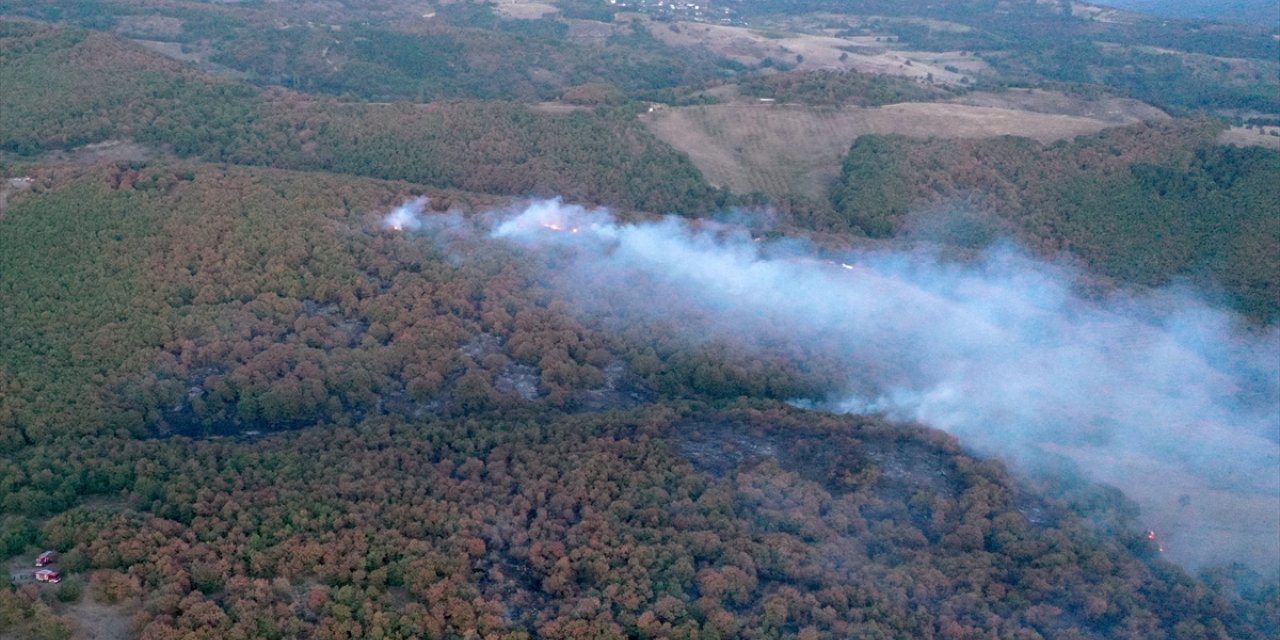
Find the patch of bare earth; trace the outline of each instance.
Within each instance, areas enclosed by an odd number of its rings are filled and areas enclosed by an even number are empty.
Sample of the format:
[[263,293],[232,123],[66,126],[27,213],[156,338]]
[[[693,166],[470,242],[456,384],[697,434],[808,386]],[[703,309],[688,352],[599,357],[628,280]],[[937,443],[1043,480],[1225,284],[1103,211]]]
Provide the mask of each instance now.
[[776,195],[792,192],[821,198],[839,172],[842,160],[855,138],[867,134],[898,134],[919,138],[977,138],[1010,135],[1032,138],[1045,143],[1098,131],[1117,123],[1097,118],[996,107],[941,103],[903,103],[874,108],[851,107],[835,109],[772,104],[730,104],[659,109],[640,117],[653,133],[672,146],[688,154],[709,182],[741,193],[760,192]]

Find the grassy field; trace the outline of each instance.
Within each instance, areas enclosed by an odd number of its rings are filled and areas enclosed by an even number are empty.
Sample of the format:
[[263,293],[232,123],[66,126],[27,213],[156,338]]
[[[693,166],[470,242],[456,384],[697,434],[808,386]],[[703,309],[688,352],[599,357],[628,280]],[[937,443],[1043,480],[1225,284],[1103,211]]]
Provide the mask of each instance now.
[[1161,109],[1135,99],[1105,95],[1095,98],[1087,98],[1062,92],[1042,89],[1010,89],[1003,91],[977,91],[965,93],[948,101],[953,103],[973,106],[1002,108],[1026,111],[1036,113],[1081,116],[1121,124],[1131,124],[1139,121],[1168,119],[1169,115]]
[[493,6],[495,13],[507,18],[518,19],[537,19],[547,15],[557,13],[558,9],[549,3],[532,0],[501,0]]
[[1219,143],[1246,146],[1258,146],[1275,149],[1280,149],[1280,127],[1262,126],[1253,129],[1249,129],[1244,127],[1232,126],[1222,133],[1218,139]]
[[1126,495],[1142,506],[1142,524],[1157,533],[1161,540],[1167,558],[1186,567],[1200,567],[1225,564],[1239,558],[1253,558],[1259,571],[1272,572],[1280,570],[1280,541],[1273,535],[1280,521],[1280,511],[1273,496],[1261,490],[1257,493],[1227,490],[1211,486],[1204,478],[1185,471],[1172,470],[1152,459],[1135,454],[1120,455],[1084,446],[1068,447],[1046,444],[1045,449],[1064,456],[1092,470],[1097,481],[1124,488]]
[[775,195],[791,192],[825,198],[827,186],[839,173],[841,160],[856,137],[866,134],[901,134],[913,137],[955,137],[974,138],[1010,135],[1029,137],[1045,143],[1094,132],[1124,121],[995,107],[937,103],[904,103],[875,108],[824,109],[772,104],[737,104],[660,109],[643,117],[643,121],[660,139],[688,154],[709,182],[741,193],[760,192]]
[[923,52],[895,49],[871,36],[837,37],[832,35],[769,31],[746,27],[688,22],[674,22],[669,24],[653,23],[648,27],[656,37],[671,45],[703,48],[746,65],[757,65],[769,58],[802,71],[809,70],[837,69],[902,76],[943,85],[959,85],[966,74],[980,73],[986,69],[986,64],[971,56],[962,57],[957,53]]

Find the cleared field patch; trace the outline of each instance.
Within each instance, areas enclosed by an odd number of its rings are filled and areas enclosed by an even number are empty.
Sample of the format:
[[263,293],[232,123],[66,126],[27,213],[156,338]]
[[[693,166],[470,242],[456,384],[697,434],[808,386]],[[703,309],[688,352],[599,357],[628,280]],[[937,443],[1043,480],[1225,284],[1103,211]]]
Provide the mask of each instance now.
[[1280,127],[1268,126],[1260,126],[1253,129],[1242,127],[1232,126],[1219,135],[1218,142],[1222,144],[1230,144],[1242,146],[1258,146],[1276,149],[1280,149]]
[[87,595],[81,601],[68,605],[58,613],[76,622],[76,631],[71,640],[123,640],[136,636],[133,623],[131,607],[123,604],[105,604],[92,601]]
[[500,15],[507,18],[536,20],[544,16],[559,12],[556,7],[548,3],[526,0],[501,0],[492,6],[494,11]]
[[927,64],[929,69],[943,68],[947,79],[953,78],[957,74],[966,74],[971,77],[990,72],[990,66],[981,58],[963,51],[928,52],[920,51],[906,51],[902,53],[917,63]]
[[1001,92],[972,92],[947,101],[955,104],[1012,109],[1032,112],[1086,117],[1118,124],[1127,124],[1143,121],[1169,119],[1168,114],[1158,108],[1136,99],[1115,97],[1104,97],[1096,99],[1088,99],[1059,92],[1039,89],[1012,89]]
[[136,44],[174,60],[190,64],[202,71],[215,76],[236,79],[248,79],[250,74],[213,62],[209,59],[217,52],[206,44],[193,47],[185,47],[182,43],[165,41],[138,39],[130,39]]
[[891,49],[866,37],[848,38],[825,35],[761,30],[745,27],[689,22],[649,23],[649,29],[656,37],[671,45],[704,48],[714,53],[748,65],[759,65],[768,58],[791,66],[797,70],[849,70],[896,75],[930,81],[936,84],[960,84],[966,73],[975,73],[986,67],[977,59],[966,59],[964,69],[952,64],[958,55]]
[[543,101],[545,102],[536,103],[529,105],[529,108],[542,113],[559,114],[565,114],[577,111],[586,111],[591,108],[586,106],[553,101]]
[[856,137],[867,134],[899,134],[921,138],[961,138],[1009,135],[1028,137],[1045,143],[1089,133],[1117,124],[1113,121],[1072,115],[1036,113],[1005,108],[939,103],[904,103],[875,108],[852,107],[836,109],[781,105],[731,104],[660,109],[641,119],[660,139],[687,154],[709,182],[740,193],[761,192],[776,196],[790,192],[823,198],[831,181],[838,176],[843,157]]

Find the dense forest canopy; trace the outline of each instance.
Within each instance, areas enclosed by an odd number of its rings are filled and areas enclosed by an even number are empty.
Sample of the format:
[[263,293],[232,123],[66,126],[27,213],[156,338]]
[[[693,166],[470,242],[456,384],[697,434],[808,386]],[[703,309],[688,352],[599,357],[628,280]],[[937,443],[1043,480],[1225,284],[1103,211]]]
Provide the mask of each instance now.
[[554,193],[625,207],[698,213],[724,200],[704,183],[690,163],[663,146],[640,126],[625,107],[549,113],[511,102],[449,102],[428,106],[347,104],[290,93],[263,93],[243,83],[202,78],[142,49],[100,35],[7,22],[0,23],[6,48],[0,63],[0,81],[11,89],[0,100],[6,115],[0,147],[23,155],[127,137],[164,148],[175,154],[214,161],[411,180],[420,184],[509,194]]
[[[1077,265],[1079,295],[1101,305],[1191,283],[1222,304],[1223,329],[1269,347],[1280,308],[1279,65],[1272,27],[1153,19],[1074,2],[753,0],[679,6],[642,1],[230,3],[198,0],[0,1],[0,547],[12,584],[0,589],[0,637],[193,638],[1269,638],[1280,634],[1280,576],[1264,562],[1176,564],[1143,498],[1100,483],[1064,449],[1032,466],[976,453],[971,442],[876,408],[840,414],[814,409],[856,380],[888,376],[886,363],[854,359],[824,340],[791,340],[803,323],[747,336],[769,313],[725,318],[651,294],[641,315],[619,300],[663,270],[588,273],[619,295],[566,291],[577,245],[551,243],[538,252],[492,238],[496,226],[534,197],[612,208],[619,229],[676,229],[708,247],[786,269],[871,278],[857,251],[922,251],[964,270],[1001,241],[1019,245],[1030,259]],[[654,134],[654,116],[712,103],[854,124],[817,191],[754,193],[710,183],[716,161]],[[902,103],[1003,119],[1026,113],[1093,119],[1095,133],[1048,142],[896,125],[882,132],[857,121]],[[33,583],[32,560],[43,549],[58,551],[59,584]],[[1173,510],[1234,498],[1223,481]],[[738,328],[690,341],[689,329],[713,321]],[[387,227],[387,213],[418,207],[409,226]],[[1265,370],[1247,388],[1267,395]]]
[[1072,253],[1099,273],[1152,286],[1168,283],[1172,277],[1199,277],[1222,286],[1237,305],[1260,318],[1274,320],[1280,312],[1280,292],[1269,275],[1280,271],[1280,255],[1273,251],[1280,243],[1280,196],[1272,185],[1280,170],[1280,154],[1267,149],[1227,147],[1214,144],[1204,122],[1185,125],[1137,125],[1047,147],[1012,138],[975,141],[914,141],[899,137],[860,137],[844,161],[842,176],[832,192],[833,207],[843,221],[872,236],[890,236],[912,224],[910,213],[929,206],[957,207],[979,212],[969,223],[970,241],[980,243],[1007,234],[1048,253]]

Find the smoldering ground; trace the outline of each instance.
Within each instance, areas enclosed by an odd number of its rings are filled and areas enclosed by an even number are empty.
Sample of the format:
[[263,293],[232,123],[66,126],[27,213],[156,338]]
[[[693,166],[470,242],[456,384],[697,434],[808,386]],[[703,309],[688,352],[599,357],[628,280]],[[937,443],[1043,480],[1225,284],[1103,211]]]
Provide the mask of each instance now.
[[1280,331],[1249,326],[1229,311],[1212,306],[1185,288],[1086,297],[1076,292],[1077,273],[1067,267],[1036,260],[1010,246],[997,246],[974,260],[957,262],[927,251],[867,251],[820,257],[803,246],[759,243],[743,232],[671,218],[641,223],[620,223],[607,212],[545,200],[484,216],[491,240],[512,245],[591,323],[621,330],[630,325],[661,326],[691,343],[716,342],[768,359],[784,354],[821,354],[845,362],[847,377],[820,397],[795,399],[827,410],[882,414],[950,431],[975,451],[1030,467],[1046,456],[1066,456],[1093,478],[1120,487],[1143,508],[1143,520],[1164,537],[1169,557],[1190,567],[1240,560],[1268,574],[1280,570]]

